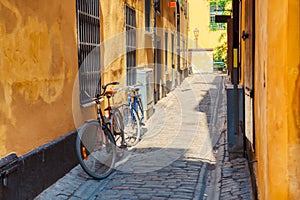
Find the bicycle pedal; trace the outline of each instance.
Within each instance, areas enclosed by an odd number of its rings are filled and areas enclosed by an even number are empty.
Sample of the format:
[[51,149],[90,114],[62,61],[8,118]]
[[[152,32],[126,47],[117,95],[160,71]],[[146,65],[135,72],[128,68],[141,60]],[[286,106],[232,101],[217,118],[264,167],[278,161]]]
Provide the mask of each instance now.
[[121,132],[114,132],[114,135],[121,135],[123,133]]
[[121,143],[120,148],[123,149],[127,148],[127,145],[126,144],[122,144]]

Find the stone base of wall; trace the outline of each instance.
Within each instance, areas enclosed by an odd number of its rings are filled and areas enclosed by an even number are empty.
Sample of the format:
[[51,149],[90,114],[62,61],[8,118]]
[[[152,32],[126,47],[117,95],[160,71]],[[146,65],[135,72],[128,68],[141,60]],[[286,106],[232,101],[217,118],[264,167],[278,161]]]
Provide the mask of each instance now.
[[74,131],[56,140],[42,146],[18,158],[14,153],[5,158],[0,159],[0,195],[0,199],[32,199],[37,195],[56,181],[78,164],[75,147],[75,143],[77,132]]

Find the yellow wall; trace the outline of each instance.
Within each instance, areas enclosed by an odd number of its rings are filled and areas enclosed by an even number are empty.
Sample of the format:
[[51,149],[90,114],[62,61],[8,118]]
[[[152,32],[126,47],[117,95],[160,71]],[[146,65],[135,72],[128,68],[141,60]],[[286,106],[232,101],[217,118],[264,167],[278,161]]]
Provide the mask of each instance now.
[[[130,0],[121,0],[117,1],[100,1],[101,7],[101,24],[100,24],[102,32],[101,38],[102,46],[101,50],[102,54],[102,84],[106,84],[112,81],[119,81],[121,84],[117,87],[122,87],[126,85],[126,44],[125,11],[125,4],[136,11],[136,16],[136,64],[137,68],[142,67],[148,67],[147,63],[153,63],[153,44],[151,35],[145,34],[144,1]],[[114,100],[117,105],[128,100],[125,92],[117,94]],[[151,19],[153,19],[153,14],[152,7],[151,10]],[[151,22],[151,26],[153,26],[153,20]]]
[[[113,80],[117,80],[121,81],[122,85],[125,85],[126,79],[126,68],[125,37],[123,37],[125,33],[124,4],[125,3],[136,11],[137,45],[137,52],[136,57],[137,67],[152,67],[147,64],[153,64],[153,32],[152,33],[145,34],[144,29],[145,25],[144,12],[144,1],[130,0],[122,0],[112,4],[110,1],[100,1],[101,5],[102,17],[101,21],[102,25],[103,35],[101,39],[104,44],[103,48],[104,70],[102,83],[104,84]],[[169,50],[171,49],[171,34],[174,34],[175,66],[177,68],[176,47],[177,43],[176,22],[176,8],[168,8],[168,1],[161,0],[161,12],[157,16],[157,38],[160,38],[161,42],[161,56],[162,64],[165,65],[165,33],[168,32],[168,42]],[[182,18],[181,21],[181,30],[183,35],[187,35],[188,18],[184,16],[183,11],[181,11]],[[163,83],[173,78],[169,74],[165,74],[165,70],[162,68],[162,73]],[[172,71],[171,52],[169,51],[168,60],[168,67],[170,73]],[[154,26],[153,15],[153,8],[151,8],[151,26]],[[182,65],[181,68],[187,67]],[[118,14],[118,18],[114,17]]]
[[255,64],[255,108],[254,110],[255,116],[256,149],[255,153],[258,161],[256,165],[258,189],[260,199],[300,199],[300,170],[298,162],[300,158],[300,136],[299,110],[300,101],[299,97],[300,91],[299,79],[300,75],[300,50],[299,18],[300,20],[299,1],[295,0],[282,1],[278,0],[265,0],[256,2],[256,22]]
[[74,78],[78,67],[76,37],[76,26],[75,1],[71,0],[61,1],[54,1],[50,3],[40,0],[0,0],[0,7],[0,106],[0,158],[13,151],[20,155],[25,153],[43,144],[51,141],[69,132],[74,129],[72,114],[72,91]]
[[[181,62],[181,70],[187,69],[188,65],[187,58],[188,60],[188,51],[187,53],[188,45],[188,29],[189,21],[190,17],[188,11],[189,8],[188,7],[189,6],[187,0],[185,0],[182,4],[182,9],[180,9],[181,23],[180,31],[182,36],[181,46],[182,50],[181,57],[182,57]],[[183,9],[185,9],[186,6],[187,8],[187,13],[186,15]]]
[[288,8],[288,26],[290,31],[288,33],[288,38],[290,38],[288,42],[288,48],[287,53],[289,58],[287,62],[288,70],[288,86],[290,86],[287,103],[288,105],[288,130],[289,134],[288,139],[288,154],[289,186],[289,199],[300,199],[300,167],[299,163],[300,157],[300,95],[300,27],[300,4],[298,0],[289,1]]

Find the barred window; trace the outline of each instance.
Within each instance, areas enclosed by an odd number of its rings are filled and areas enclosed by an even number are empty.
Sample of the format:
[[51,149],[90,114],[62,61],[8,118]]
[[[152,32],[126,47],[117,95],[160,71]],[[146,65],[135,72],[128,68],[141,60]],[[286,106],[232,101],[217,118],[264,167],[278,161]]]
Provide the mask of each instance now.
[[145,29],[146,31],[150,31],[150,14],[151,4],[151,0],[145,0]]
[[76,0],[77,14],[77,26],[78,48],[79,81],[80,99],[80,103],[83,104],[89,100],[89,96],[94,96],[100,92],[101,81],[100,54],[100,25],[99,0]]
[[126,19],[125,23],[126,31],[126,65],[127,81],[127,85],[132,85],[136,84],[136,14],[135,10],[125,5],[125,11]]
[[168,54],[169,50],[168,45],[168,32],[165,32],[165,71],[168,72]]
[[174,46],[175,41],[174,40],[174,35],[172,32],[171,37],[171,54],[172,52],[171,58],[172,64],[172,68],[175,68],[175,62],[174,55],[175,51]]

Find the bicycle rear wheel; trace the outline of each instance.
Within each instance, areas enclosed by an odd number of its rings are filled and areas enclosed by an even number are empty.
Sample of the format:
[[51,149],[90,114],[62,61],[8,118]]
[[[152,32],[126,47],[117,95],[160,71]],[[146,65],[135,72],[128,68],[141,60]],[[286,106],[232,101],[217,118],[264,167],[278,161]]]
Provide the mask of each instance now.
[[116,151],[115,142],[109,130],[105,129],[103,130],[98,121],[91,121],[84,124],[80,129],[77,136],[76,143],[76,151],[80,164],[85,172],[89,175],[95,179],[103,179],[110,175],[113,171],[116,159]]
[[117,155],[118,157],[122,157],[124,153],[124,149],[128,148],[127,147],[127,145],[125,141],[124,132],[124,126],[122,114],[118,108],[113,108],[112,113],[112,117],[111,132],[112,132],[116,143],[117,149]]
[[137,144],[139,142],[141,133],[140,125],[140,121],[137,113],[135,109],[130,109],[130,108],[126,106],[123,110],[123,115],[124,133],[125,141],[128,146],[133,146]]

